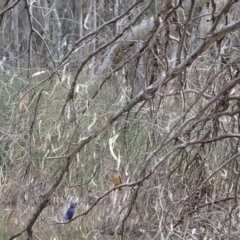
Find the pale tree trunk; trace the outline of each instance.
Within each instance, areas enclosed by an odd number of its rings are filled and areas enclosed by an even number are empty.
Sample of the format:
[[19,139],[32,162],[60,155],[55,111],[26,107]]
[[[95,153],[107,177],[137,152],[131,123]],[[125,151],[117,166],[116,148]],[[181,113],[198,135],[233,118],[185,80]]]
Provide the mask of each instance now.
[[114,65],[118,64],[121,59],[122,53],[132,45],[138,40],[139,40],[148,32],[154,27],[153,18],[149,18],[149,19],[142,21],[142,23],[132,28],[121,38],[117,41],[109,51],[109,52],[105,58],[101,66],[98,70],[96,75],[99,77],[101,76],[101,77],[105,75],[105,74],[109,74]]
[[61,59],[61,43],[62,31],[62,27],[60,19],[58,13],[58,9],[59,1],[57,0],[54,1],[53,16],[54,16],[53,25],[52,42],[53,42],[52,47],[52,55],[54,59],[54,61],[57,61]]
[[[79,10],[77,14],[76,13],[76,17],[78,24],[78,31],[77,29],[79,36],[79,38],[82,38],[83,36],[83,9],[82,11],[83,5],[83,0],[80,0],[80,3],[78,4],[79,6]],[[82,59],[83,55],[83,51],[81,47],[80,49],[79,47],[78,54],[79,59]]]
[[[49,25],[50,21],[49,22],[50,16],[50,11],[49,7],[48,2],[47,0],[41,0],[40,5],[41,3],[41,14],[39,22],[40,22],[42,29],[40,33],[43,38],[43,39],[47,39],[49,35],[49,31],[50,27]],[[41,41],[40,48],[39,47],[39,52],[40,52],[42,56],[46,56],[47,52],[46,47],[43,41]]]
[[[119,6],[119,0],[116,0],[114,4],[114,16],[118,16],[120,11]],[[119,28],[119,23],[118,21],[115,25],[113,33],[114,35],[118,34]]]
[[29,20],[28,16],[27,11],[25,8],[20,15],[20,18],[22,23],[22,27],[21,31],[22,29],[21,46],[21,51],[22,53],[26,53],[29,47],[29,37],[30,29]]
[[[71,0],[71,9],[73,16],[73,22],[71,26],[70,27],[71,34],[70,41],[70,48],[68,45],[68,50],[69,50],[75,47],[75,43],[83,36],[83,13],[82,9],[83,5],[83,0]],[[81,46],[77,51],[76,53],[78,60],[81,60],[83,56],[83,52]]]
[[[92,27],[91,30],[94,31],[96,30],[97,26],[97,5],[96,0],[91,0],[93,1],[92,4],[92,12],[91,17],[92,19],[91,18],[92,25],[91,23]],[[90,71],[90,75],[92,76],[94,75],[94,71],[95,67],[96,56],[93,56],[92,60],[91,58]],[[93,52],[95,51],[96,47],[96,38],[93,38],[91,42],[90,51]]]
[[16,57],[18,54],[19,46],[18,29],[18,5],[16,5],[10,12],[10,16],[9,20],[10,24],[10,34],[9,32],[10,40],[10,49],[9,53],[12,63],[15,64],[16,62]]

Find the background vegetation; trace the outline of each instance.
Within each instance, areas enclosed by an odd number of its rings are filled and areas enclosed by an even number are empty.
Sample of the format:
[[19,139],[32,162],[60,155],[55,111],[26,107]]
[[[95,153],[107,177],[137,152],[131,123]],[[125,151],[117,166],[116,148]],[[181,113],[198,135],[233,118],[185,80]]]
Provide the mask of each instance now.
[[[2,211],[0,218],[0,239],[7,239],[201,239],[239,239],[239,187],[240,95],[239,52],[240,6],[238,1],[150,0],[125,1],[91,0],[50,1],[46,0],[5,0],[0,2],[0,186],[0,204]],[[122,177],[122,191],[114,190],[110,175],[110,167],[117,167]],[[63,215],[71,202],[79,202],[73,220],[63,224]]]

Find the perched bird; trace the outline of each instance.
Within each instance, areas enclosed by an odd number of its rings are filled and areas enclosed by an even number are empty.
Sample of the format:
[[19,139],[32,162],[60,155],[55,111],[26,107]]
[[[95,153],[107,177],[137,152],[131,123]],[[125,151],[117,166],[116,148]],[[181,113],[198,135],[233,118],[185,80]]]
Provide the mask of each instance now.
[[[114,168],[109,170],[113,171],[111,173],[112,181],[114,185],[114,186],[118,186],[118,185],[122,184],[121,176],[120,175],[117,169]],[[117,189],[121,190],[121,188],[119,188]]]
[[70,221],[72,218],[74,214],[76,206],[77,206],[77,203],[72,203],[66,212],[64,218],[63,217],[64,223],[66,221]]

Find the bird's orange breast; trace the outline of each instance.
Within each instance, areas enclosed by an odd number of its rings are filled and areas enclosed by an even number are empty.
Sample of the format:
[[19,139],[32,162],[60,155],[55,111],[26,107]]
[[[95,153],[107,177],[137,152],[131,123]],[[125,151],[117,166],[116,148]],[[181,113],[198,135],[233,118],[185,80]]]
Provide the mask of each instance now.
[[118,173],[112,172],[111,177],[112,175],[112,180],[114,184],[114,186],[120,185],[122,183],[120,175]]

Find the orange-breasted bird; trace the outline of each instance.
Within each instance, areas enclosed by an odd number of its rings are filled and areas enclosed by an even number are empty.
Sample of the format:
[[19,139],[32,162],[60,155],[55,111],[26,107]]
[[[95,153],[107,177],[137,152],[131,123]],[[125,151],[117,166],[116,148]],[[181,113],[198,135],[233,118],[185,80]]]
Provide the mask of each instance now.
[[[111,170],[112,183],[113,181],[114,186],[118,186],[118,185],[122,184],[121,176],[120,175],[117,169],[113,168],[109,170]],[[120,190],[121,190],[121,188],[117,188]]]

